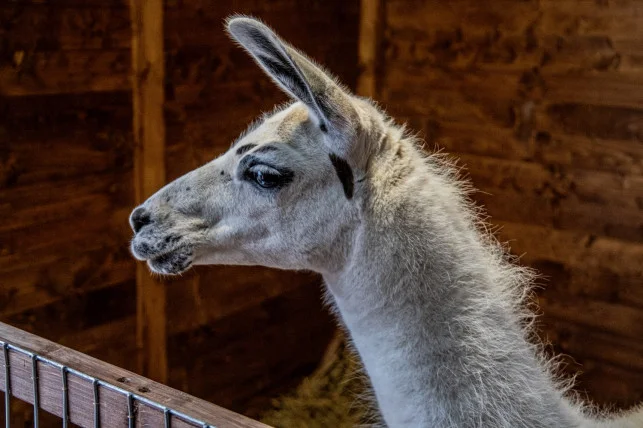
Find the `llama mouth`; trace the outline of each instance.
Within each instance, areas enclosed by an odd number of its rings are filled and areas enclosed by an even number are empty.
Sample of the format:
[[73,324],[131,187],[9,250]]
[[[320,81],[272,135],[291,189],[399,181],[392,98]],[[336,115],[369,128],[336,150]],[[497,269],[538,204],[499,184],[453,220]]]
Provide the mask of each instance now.
[[148,265],[153,272],[165,275],[178,275],[185,272],[190,269],[193,263],[193,253],[191,249],[187,247],[180,247],[170,252],[168,252],[152,257],[147,260]]

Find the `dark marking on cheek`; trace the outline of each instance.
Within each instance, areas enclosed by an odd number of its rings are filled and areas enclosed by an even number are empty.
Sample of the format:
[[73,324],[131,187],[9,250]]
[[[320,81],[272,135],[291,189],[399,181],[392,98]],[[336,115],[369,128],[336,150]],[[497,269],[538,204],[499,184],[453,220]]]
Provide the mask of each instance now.
[[222,169],[222,171],[220,171],[220,175],[222,176],[226,174],[225,173]]
[[353,197],[354,187],[354,179],[353,172],[350,166],[346,160],[337,156],[336,154],[330,153],[329,157],[334,167],[342,185],[347,199],[351,199]]
[[191,187],[186,187],[185,190],[187,192],[189,192],[191,189]]
[[248,144],[240,147],[236,150],[236,154],[240,156],[252,149],[258,146],[255,144]]
[[328,131],[328,129],[325,123],[321,123],[320,126],[320,130],[325,133],[329,132]]

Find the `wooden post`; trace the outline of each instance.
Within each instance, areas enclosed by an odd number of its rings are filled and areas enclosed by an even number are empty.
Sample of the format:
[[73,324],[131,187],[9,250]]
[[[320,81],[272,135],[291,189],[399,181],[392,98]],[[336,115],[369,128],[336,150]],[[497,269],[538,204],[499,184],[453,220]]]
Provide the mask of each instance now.
[[[136,198],[139,203],[143,201],[165,184],[165,130],[163,114],[164,94],[163,0],[130,0],[132,34],[133,102],[133,131],[135,146],[135,163],[134,174]],[[139,352],[139,370],[141,374],[159,382],[167,382],[168,375],[166,317],[166,292],[164,284],[152,278],[146,266],[140,263],[137,267],[137,342]]]
[[377,97],[379,86],[380,69],[382,65],[381,41],[384,22],[385,5],[383,3],[384,0],[361,0],[360,22],[358,52],[358,57],[360,73],[358,78],[357,87],[357,94],[373,98]]

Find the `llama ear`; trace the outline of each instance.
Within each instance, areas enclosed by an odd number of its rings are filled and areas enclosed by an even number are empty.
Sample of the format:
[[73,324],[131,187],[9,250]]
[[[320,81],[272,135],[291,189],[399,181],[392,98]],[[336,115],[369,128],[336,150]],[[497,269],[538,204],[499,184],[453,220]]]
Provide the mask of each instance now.
[[322,131],[331,135],[334,143],[345,147],[329,147],[341,155],[351,150],[345,146],[351,141],[354,131],[350,126],[355,111],[351,104],[350,96],[330,76],[299,52],[284,42],[267,26],[255,19],[244,17],[233,17],[226,22],[228,30],[232,37],[244,47],[267,74],[286,92],[306,105]]

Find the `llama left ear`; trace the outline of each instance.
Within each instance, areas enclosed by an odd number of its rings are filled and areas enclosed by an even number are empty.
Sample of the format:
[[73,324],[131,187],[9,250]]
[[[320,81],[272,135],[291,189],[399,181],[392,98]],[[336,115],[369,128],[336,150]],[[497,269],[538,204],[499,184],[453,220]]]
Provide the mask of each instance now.
[[336,83],[333,78],[295,49],[285,43],[268,27],[257,20],[245,17],[235,17],[227,21],[227,28],[232,37],[244,47],[265,72],[287,93],[306,105],[320,130],[329,136],[325,140],[331,152],[342,158],[349,158],[353,150],[350,146],[355,139],[354,120],[356,112],[351,102],[351,96]]

